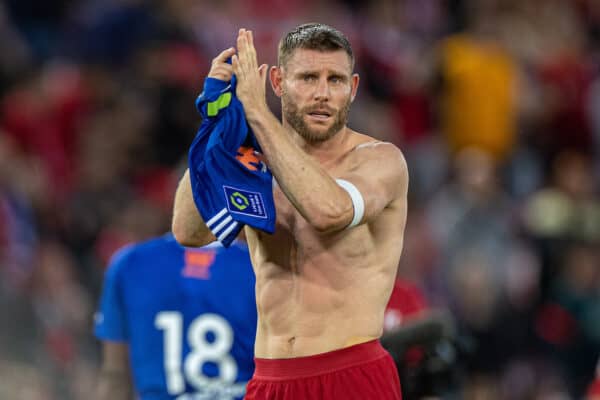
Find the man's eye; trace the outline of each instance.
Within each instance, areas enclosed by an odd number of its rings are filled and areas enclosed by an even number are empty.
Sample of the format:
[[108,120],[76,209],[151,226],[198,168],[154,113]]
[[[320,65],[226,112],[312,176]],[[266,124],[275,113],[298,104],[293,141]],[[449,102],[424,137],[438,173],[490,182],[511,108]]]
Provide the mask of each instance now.
[[316,77],[312,75],[305,75],[303,78],[304,81],[307,82],[311,82],[315,81]]

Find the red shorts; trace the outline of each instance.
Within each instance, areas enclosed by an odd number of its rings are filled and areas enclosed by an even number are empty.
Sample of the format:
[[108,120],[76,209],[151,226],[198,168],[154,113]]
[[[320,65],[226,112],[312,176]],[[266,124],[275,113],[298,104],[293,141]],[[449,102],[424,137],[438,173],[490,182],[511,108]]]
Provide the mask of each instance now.
[[333,400],[337,399],[352,400],[400,400],[401,396],[399,377],[393,360],[377,339],[347,348],[311,356],[288,359],[255,359],[256,368],[252,379],[248,384],[244,400]]

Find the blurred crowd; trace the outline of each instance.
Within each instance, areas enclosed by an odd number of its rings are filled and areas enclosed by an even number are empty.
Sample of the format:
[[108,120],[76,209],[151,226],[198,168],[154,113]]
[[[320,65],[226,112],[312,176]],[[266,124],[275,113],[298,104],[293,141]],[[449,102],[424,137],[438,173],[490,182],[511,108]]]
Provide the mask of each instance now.
[[[355,49],[361,85],[349,119],[351,128],[397,144],[406,156],[411,177],[408,224],[399,275],[419,285],[433,306],[450,310],[456,318],[461,346],[460,379],[449,399],[581,399],[593,377],[600,349],[600,4],[597,0],[230,0],[46,0],[6,0],[0,4],[0,377],[0,399],[46,400],[88,398],[98,363],[98,347],[91,334],[93,315],[107,260],[119,246],[168,231],[174,187],[186,164],[186,153],[200,121],[193,105],[214,55],[233,44],[239,26],[254,30],[260,62],[275,64],[277,41],[284,32],[302,22],[317,21],[333,25],[348,35]],[[269,95],[272,110],[278,115],[277,100]]]

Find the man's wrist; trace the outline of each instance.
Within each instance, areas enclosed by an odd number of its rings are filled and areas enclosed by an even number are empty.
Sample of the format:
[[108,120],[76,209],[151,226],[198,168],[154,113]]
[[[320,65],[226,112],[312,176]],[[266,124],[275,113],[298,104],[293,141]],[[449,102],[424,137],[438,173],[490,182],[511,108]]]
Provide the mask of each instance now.
[[246,118],[249,123],[258,122],[267,115],[270,111],[265,103],[262,104],[258,103],[259,104],[249,106],[249,107],[244,106],[245,114],[246,114]]

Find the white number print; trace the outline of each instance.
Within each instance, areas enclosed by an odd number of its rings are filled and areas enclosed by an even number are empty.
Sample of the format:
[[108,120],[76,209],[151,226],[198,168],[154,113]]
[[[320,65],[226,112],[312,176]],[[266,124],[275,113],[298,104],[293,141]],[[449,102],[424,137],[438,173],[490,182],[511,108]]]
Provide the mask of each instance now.
[[[198,389],[207,386],[216,380],[228,383],[234,383],[237,375],[237,364],[233,358],[229,353],[233,344],[233,332],[228,322],[223,318],[216,314],[204,314],[193,321],[188,330],[188,341],[191,348],[191,352],[186,358],[184,365],[184,369],[187,377],[192,385]],[[207,362],[213,362],[218,365],[219,375],[214,378],[209,378],[202,374],[202,365]],[[212,332],[214,336],[214,341],[208,342],[206,338],[208,332]]]
[[185,383],[181,371],[182,335],[183,318],[180,312],[159,312],[155,318],[155,326],[160,330],[164,330],[163,342],[164,362],[164,366],[168,393],[172,395],[182,393],[185,389]]
[[[180,312],[172,311],[166,311],[156,314],[155,325],[159,330],[164,330],[163,342],[164,348],[164,364],[168,393],[172,395],[182,394],[185,390],[185,379],[197,390],[210,390],[213,385],[233,384],[237,376],[238,368],[234,359],[229,353],[232,347],[234,338],[233,331],[229,323],[223,318],[216,314],[203,314],[194,319],[190,325],[187,334],[190,351],[183,362],[184,379],[182,372],[183,317]],[[218,365],[218,375],[214,377],[208,377],[202,373],[202,366],[208,362]],[[207,339],[207,333],[212,333],[213,337],[212,342]]]

